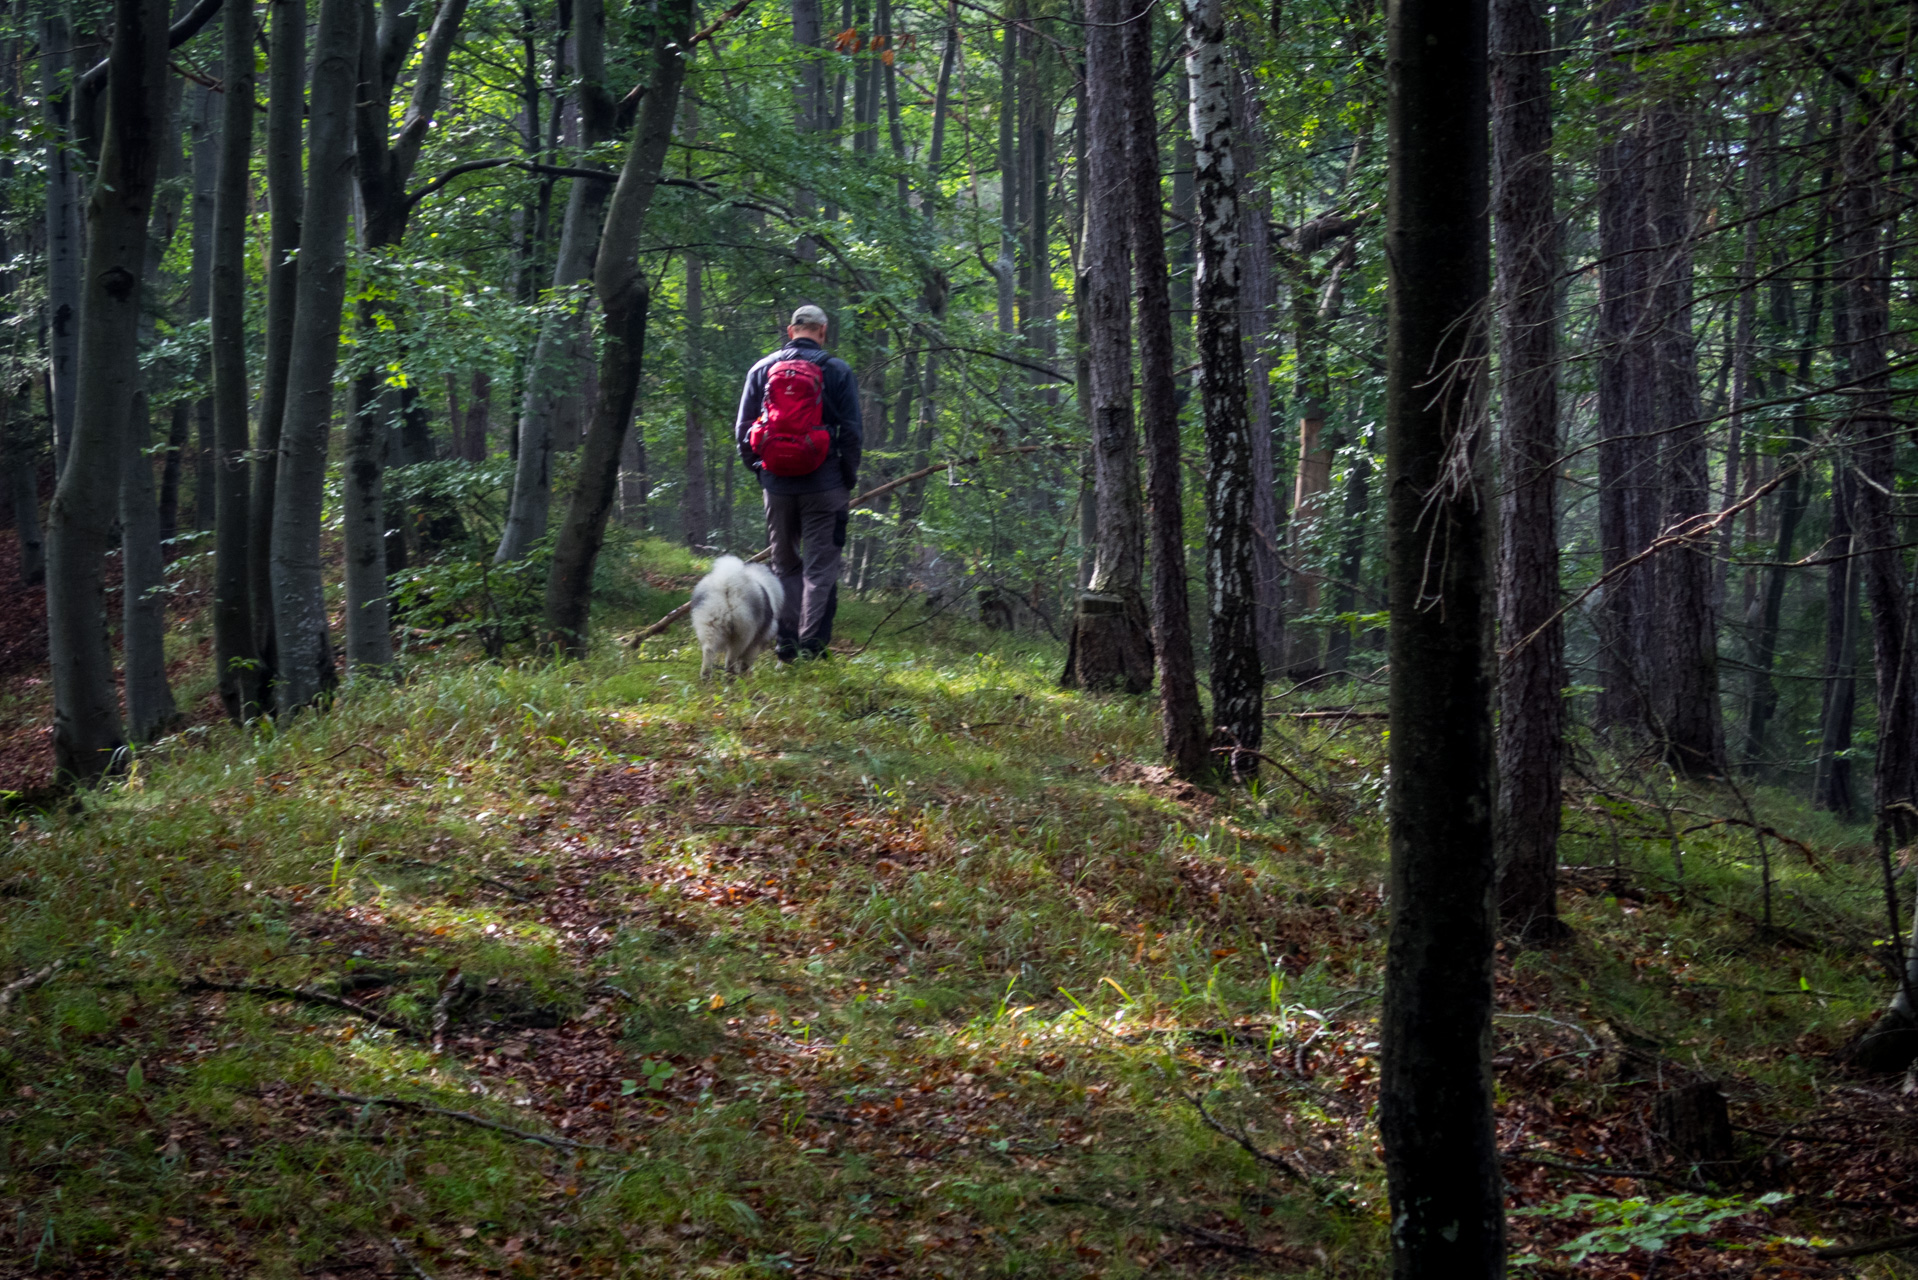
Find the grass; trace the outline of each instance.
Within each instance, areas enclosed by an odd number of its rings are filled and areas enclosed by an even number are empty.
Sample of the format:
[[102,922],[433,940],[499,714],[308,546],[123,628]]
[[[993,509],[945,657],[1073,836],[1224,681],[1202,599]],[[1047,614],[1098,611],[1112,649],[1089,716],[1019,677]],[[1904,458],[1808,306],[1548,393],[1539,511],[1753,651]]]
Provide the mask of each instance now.
[[[408,683],[351,686],[329,712],[247,731],[212,727],[145,754],[124,782],[61,811],[18,815],[1,874],[0,981],[60,959],[66,967],[0,1015],[0,1265],[6,1274],[703,1276],[1386,1275],[1386,1205],[1371,1119],[1384,930],[1381,724],[1276,721],[1274,744],[1321,798],[1280,779],[1218,799],[1166,784],[1149,704],[1060,693],[1055,648],[906,607],[864,651],[706,687],[684,632],[575,665],[496,665],[451,652],[420,657]],[[1501,959],[1498,1053],[1507,1149],[1559,1151],[1564,1163],[1637,1165],[1654,1156],[1615,1145],[1656,1085],[1625,1082],[1628,1058],[1717,1073],[1748,1128],[1836,1110],[1903,1151],[1894,1105],[1847,1100],[1820,1056],[1885,995],[1863,946],[1875,924],[1874,865],[1821,830],[1820,871],[1774,840],[1775,915],[1805,938],[1756,929],[1752,832],[1719,825],[1683,837],[1684,880],[1657,838],[1674,810],[1731,802],[1638,783],[1583,788],[1568,811],[1570,949]],[[1780,1176],[1751,1141],[1733,1184],[1804,1186],[1779,1220],[1739,1219],[1718,1242],[1895,1223],[1911,1192],[1857,1187],[1816,1148]],[[1515,1165],[1514,1204],[1629,1182]],[[641,621],[696,564],[663,562],[622,604]],[[838,631],[857,649],[892,607],[848,601]],[[1546,1258],[1579,1224],[1526,1219],[1520,1244]],[[1761,823],[1810,830],[1784,800],[1758,797]],[[1791,1213],[1834,1187],[1855,1207]],[[379,1010],[385,1028],[306,992]]]

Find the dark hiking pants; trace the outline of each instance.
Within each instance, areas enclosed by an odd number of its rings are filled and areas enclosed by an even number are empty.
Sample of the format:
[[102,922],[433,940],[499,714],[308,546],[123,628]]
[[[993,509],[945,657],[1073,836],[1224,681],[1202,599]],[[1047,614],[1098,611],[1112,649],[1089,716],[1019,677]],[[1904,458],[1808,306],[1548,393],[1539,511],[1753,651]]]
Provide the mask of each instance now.
[[782,650],[794,645],[815,652],[825,649],[830,641],[836,602],[836,588],[847,531],[849,494],[844,487],[799,495],[763,494],[769,542],[772,548],[771,567],[785,589],[778,620],[779,643]]

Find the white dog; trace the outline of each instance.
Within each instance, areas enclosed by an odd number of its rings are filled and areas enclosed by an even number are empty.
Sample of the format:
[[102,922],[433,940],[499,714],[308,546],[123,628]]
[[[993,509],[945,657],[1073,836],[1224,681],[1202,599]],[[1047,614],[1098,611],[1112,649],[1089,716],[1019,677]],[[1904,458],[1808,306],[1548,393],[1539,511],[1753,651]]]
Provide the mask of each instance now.
[[701,680],[710,678],[715,668],[723,663],[726,672],[736,676],[748,674],[757,655],[776,646],[777,617],[784,590],[776,576],[764,565],[743,563],[737,556],[717,557],[709,574],[697,584],[691,596],[692,626],[702,649]]

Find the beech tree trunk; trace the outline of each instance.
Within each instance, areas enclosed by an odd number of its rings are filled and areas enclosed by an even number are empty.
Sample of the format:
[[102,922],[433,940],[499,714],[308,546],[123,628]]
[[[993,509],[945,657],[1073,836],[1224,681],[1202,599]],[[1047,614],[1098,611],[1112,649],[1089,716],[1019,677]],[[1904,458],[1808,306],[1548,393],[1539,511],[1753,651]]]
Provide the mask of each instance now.
[[1142,588],[1144,541],[1137,435],[1133,416],[1127,227],[1124,68],[1118,0],[1087,0],[1086,75],[1082,196],[1086,212],[1082,255],[1084,294],[1077,302],[1089,345],[1089,401],[1097,543],[1090,582],[1080,595],[1068,640],[1063,687],[1142,694],[1151,687],[1154,658]]
[[704,264],[698,255],[689,253],[684,257],[686,277],[685,302],[686,348],[686,410],[684,428],[684,496],[682,506],[683,528],[688,545],[697,548],[711,541],[712,529],[706,455],[705,426],[701,411],[701,350],[704,336],[703,279]]
[[1214,747],[1226,748],[1233,776],[1249,779],[1258,772],[1257,752],[1263,744],[1263,671],[1259,647],[1254,541],[1254,489],[1264,481],[1254,473],[1240,322],[1238,186],[1231,125],[1232,77],[1226,54],[1221,0],[1184,0],[1196,219],[1195,318],[1207,463],[1206,569],[1209,606]]
[[49,393],[56,477],[65,469],[74,427],[78,389],[78,357],[80,336],[81,264],[85,246],[82,224],[80,179],[71,131],[72,32],[62,4],[49,4],[40,25],[40,60],[43,88],[43,120],[47,130],[45,219],[47,287],[46,311]]
[[1498,786],[1496,815],[1499,911],[1503,927],[1528,945],[1552,945],[1569,933],[1558,917],[1556,895],[1566,675],[1563,629],[1556,617],[1560,602],[1556,479],[1560,455],[1557,400],[1559,231],[1553,188],[1550,63],[1551,31],[1543,0],[1493,0],[1490,18],[1498,244],[1496,285],[1500,360],[1499,635],[1503,655],[1499,668]]
[[303,217],[293,331],[271,540],[272,598],[276,652],[275,706],[284,715],[310,704],[337,681],[328,625],[320,550],[320,521],[346,277],[346,237],[353,178],[353,121],[360,39],[361,0],[322,0],[314,51],[309,132],[308,195]]
[[230,719],[242,724],[263,711],[263,692],[250,589],[250,479],[246,456],[249,446],[246,328],[246,241],[254,103],[254,24],[251,6],[236,1],[223,6],[224,58],[228,72],[221,104],[220,158],[212,243],[211,333],[215,444],[215,573],[213,623],[216,677],[222,703]]
[[54,740],[56,776],[75,783],[96,780],[112,763],[123,741],[104,607],[103,569],[119,485],[122,455],[139,378],[137,339],[148,220],[163,142],[168,17],[164,0],[116,0],[108,77],[110,98],[96,185],[89,201],[87,245],[76,372],[79,382],[72,439],[47,520],[49,645],[55,698]]
[[[411,56],[419,20],[413,10],[390,7],[376,26],[374,0],[363,0],[355,123],[355,170],[360,196],[361,250],[374,257],[401,244],[413,206],[406,189],[437,108],[451,51],[467,6],[467,0],[441,0],[420,56],[410,101],[396,136],[389,140],[392,100],[400,72]],[[393,664],[388,592],[388,520],[384,489],[390,430],[385,379],[378,371],[364,370],[355,378],[347,415],[343,475],[343,540],[345,544],[345,655],[350,673],[388,674]],[[367,298],[359,307],[360,330],[369,333],[393,321],[390,313],[404,310],[404,302]],[[402,413],[414,408],[401,392]]]
[[265,171],[270,220],[266,283],[265,347],[256,456],[251,475],[248,590],[257,649],[263,665],[263,693],[277,667],[271,563],[271,547],[276,501],[281,431],[286,407],[299,275],[297,257],[304,217],[305,183],[302,165],[305,106],[306,0],[271,0],[272,26],[269,50]]
[[[151,741],[177,722],[178,710],[166,671],[165,567],[153,467],[148,451],[153,440],[149,394],[143,370],[126,427],[119,487],[123,685],[129,739],[140,744]],[[149,216],[142,284],[146,297],[137,331],[139,348],[150,349],[155,336],[162,261],[177,229],[183,200],[178,186],[185,167],[180,135],[181,81],[168,76],[158,135],[163,154],[156,172],[155,195]]]
[[1138,280],[1140,413],[1147,468],[1153,638],[1159,682],[1162,739],[1167,758],[1177,776],[1190,781],[1207,781],[1218,772],[1209,754],[1205,719],[1198,692],[1188,598],[1179,414],[1169,277],[1163,231],[1160,156],[1158,151],[1149,11],[1133,0],[1121,0],[1127,22],[1122,32],[1130,238]]
[[1481,319],[1489,281],[1487,19],[1485,0],[1399,0],[1391,9],[1388,43],[1388,547],[1391,602],[1390,771],[1391,924],[1385,971],[1379,1116],[1390,1199],[1393,1274],[1401,1280],[1495,1278],[1504,1275],[1503,1187],[1493,1123],[1490,1057],[1495,931],[1491,664],[1487,646],[1489,496],[1477,452],[1486,430],[1482,378],[1486,342]]
[[618,457],[631,424],[642,364],[650,287],[637,259],[641,234],[671,136],[689,56],[679,46],[691,33],[692,0],[668,0],[662,5],[653,76],[610,205],[592,276],[606,327],[599,368],[599,392],[582,450],[579,476],[558,534],[545,596],[547,643],[573,657],[585,656],[593,573],[616,492]]
[[[532,546],[547,533],[551,501],[551,457],[555,442],[555,420],[578,369],[582,313],[577,305],[557,308],[543,324],[528,372],[516,438],[518,442],[513,495],[494,561],[501,564],[526,557]],[[581,151],[585,152],[611,136],[615,106],[605,87],[605,14],[602,0],[576,0],[574,17]],[[552,280],[555,295],[579,289],[591,274],[600,235],[599,223],[613,183],[575,178],[569,195]]]

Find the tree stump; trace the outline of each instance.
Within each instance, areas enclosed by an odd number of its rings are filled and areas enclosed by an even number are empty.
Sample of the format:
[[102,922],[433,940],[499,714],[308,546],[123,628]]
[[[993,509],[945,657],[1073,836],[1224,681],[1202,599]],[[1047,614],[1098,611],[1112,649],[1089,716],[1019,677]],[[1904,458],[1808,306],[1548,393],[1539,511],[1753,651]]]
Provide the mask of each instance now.
[[1716,1162],[1730,1159],[1733,1149],[1733,1139],[1726,1100],[1715,1083],[1707,1081],[1664,1091],[1655,1098],[1653,1116],[1655,1131],[1674,1154],[1690,1162]]
[[1139,597],[1089,591],[1081,591],[1069,641],[1067,664],[1060,683],[1064,688],[1098,692],[1121,692],[1135,695],[1147,693],[1152,685],[1154,656],[1149,620]]

